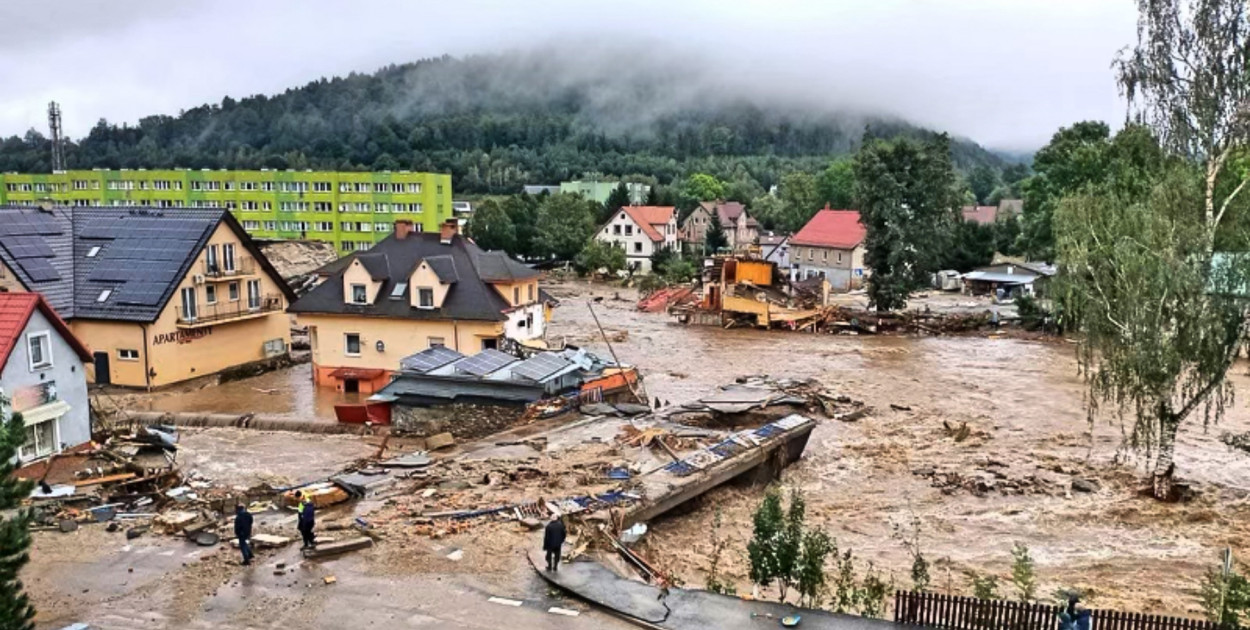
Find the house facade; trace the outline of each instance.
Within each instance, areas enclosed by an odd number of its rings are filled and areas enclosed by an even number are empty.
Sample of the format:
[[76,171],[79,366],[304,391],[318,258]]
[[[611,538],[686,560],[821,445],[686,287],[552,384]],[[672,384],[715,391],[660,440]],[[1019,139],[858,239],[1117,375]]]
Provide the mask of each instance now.
[[546,334],[547,306],[538,285],[539,273],[499,252],[484,251],[459,234],[455,221],[446,222],[437,233],[418,232],[410,222],[397,222],[391,236],[370,250],[341,260],[328,279],[295,302],[289,310],[309,331],[315,384],[345,392],[374,393],[381,389],[400,368],[400,359],[429,348],[444,347],[466,354],[499,347],[503,340],[527,341],[541,338]]
[[608,222],[603,225],[596,234],[595,239],[613,244],[625,250],[628,267],[636,272],[643,273],[651,273],[651,256],[662,248],[679,252],[678,229],[676,208],[672,206],[627,206],[619,209]]
[[833,210],[827,206],[821,210],[798,232],[790,238],[789,256],[793,277],[799,280],[822,277],[828,280],[833,291],[850,291],[861,287],[868,272],[864,265],[864,240],[866,236],[866,229],[861,222],[859,212],[855,210]]
[[724,232],[729,246],[735,252],[740,252],[756,244],[759,237],[759,228],[758,223],[740,202],[704,201],[686,218],[681,227],[682,239],[701,252],[706,238],[706,234],[714,219],[719,221]]
[[284,311],[294,295],[231,213],[223,210],[73,207],[52,209],[0,208],[0,221],[10,221],[21,227],[0,233],[0,260],[13,278],[7,289],[42,293],[79,338],[89,342],[93,356],[87,371],[89,382],[139,388],[158,387],[249,365],[278,362],[290,352],[290,323]]
[[91,441],[91,429],[85,364],[91,360],[91,354],[39,293],[0,293],[0,419],[7,419],[11,413],[21,413],[27,437],[17,456],[22,465]]

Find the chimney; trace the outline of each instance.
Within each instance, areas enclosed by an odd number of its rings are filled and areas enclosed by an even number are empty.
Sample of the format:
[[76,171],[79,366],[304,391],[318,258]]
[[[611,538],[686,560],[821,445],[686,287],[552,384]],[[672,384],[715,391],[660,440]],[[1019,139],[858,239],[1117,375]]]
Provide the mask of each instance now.
[[394,223],[394,232],[396,240],[405,240],[410,234],[414,232],[414,223],[410,220],[396,220]]
[[458,234],[459,228],[459,223],[457,219],[453,218],[448,218],[440,226],[440,242],[443,244],[450,244],[454,236]]

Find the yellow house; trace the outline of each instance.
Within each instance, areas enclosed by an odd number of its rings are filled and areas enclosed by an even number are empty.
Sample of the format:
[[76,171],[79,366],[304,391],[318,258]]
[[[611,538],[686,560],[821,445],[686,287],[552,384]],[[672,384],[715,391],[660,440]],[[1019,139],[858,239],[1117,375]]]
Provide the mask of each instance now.
[[229,212],[215,209],[130,209],[77,207],[52,209],[0,208],[0,272],[0,290],[41,292],[70,325],[72,331],[94,351],[87,375],[94,383],[151,388],[277,359],[289,353],[290,322],[284,311],[295,296]]
[[404,357],[435,346],[444,346],[468,354],[499,346],[504,338],[523,341],[544,337],[547,322],[544,296],[538,287],[538,273],[500,252],[486,252],[459,234],[454,219],[443,224],[439,233],[421,233],[409,221],[396,221],[392,234],[369,250],[346,257],[327,270],[330,277],[291,306],[289,310],[309,331],[316,385],[348,392],[374,393],[386,385]]

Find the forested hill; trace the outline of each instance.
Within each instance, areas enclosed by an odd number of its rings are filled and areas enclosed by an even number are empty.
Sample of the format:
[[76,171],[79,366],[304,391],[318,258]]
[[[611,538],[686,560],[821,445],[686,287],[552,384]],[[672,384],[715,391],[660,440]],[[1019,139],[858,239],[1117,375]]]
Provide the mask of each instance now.
[[[695,70],[642,60],[625,69],[568,60],[574,56],[536,51],[524,54],[437,58],[384,68],[374,73],[319,80],[274,96],[255,96],[192,108],[177,116],[151,115],[134,126],[101,123],[66,149],[69,168],[186,168],[405,169],[451,172],[458,193],[515,192],[523,184],[554,183],[588,173],[653,176],[663,183],[697,170],[731,180],[750,179],[765,189],[791,169],[822,169],[832,156],[853,151],[867,127],[880,136],[925,133],[905,122],[771,102],[768,90],[725,90],[701,78]],[[0,171],[49,171],[48,141],[38,132],[0,142]],[[956,140],[953,151],[957,167],[1000,166],[1002,160],[972,142]],[[85,116],[66,101],[64,110]]]

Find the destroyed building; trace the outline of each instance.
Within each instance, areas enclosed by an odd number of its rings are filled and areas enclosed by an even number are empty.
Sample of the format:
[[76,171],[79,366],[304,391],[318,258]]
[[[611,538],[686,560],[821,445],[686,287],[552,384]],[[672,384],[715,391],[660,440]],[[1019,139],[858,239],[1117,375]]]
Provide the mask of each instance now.
[[[492,348],[469,356],[445,347],[434,347],[404,358],[391,382],[368,400],[373,405],[386,405],[391,425],[401,431],[425,435],[447,431],[459,436],[478,435],[498,430],[526,416],[545,415],[574,407],[581,401],[597,401],[629,389],[638,380],[633,368],[616,366],[583,349],[570,347],[560,351],[534,353],[525,359]],[[534,405],[540,401],[551,401],[546,405]]]

